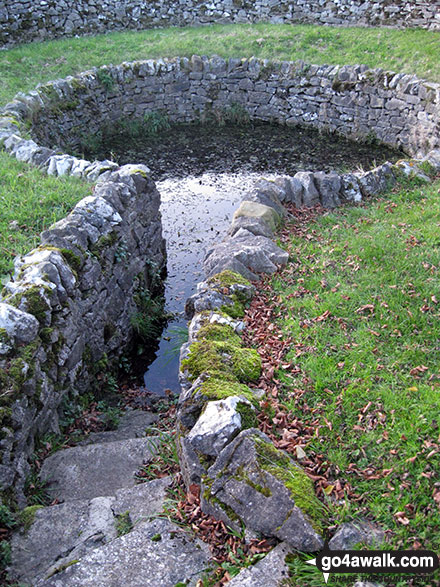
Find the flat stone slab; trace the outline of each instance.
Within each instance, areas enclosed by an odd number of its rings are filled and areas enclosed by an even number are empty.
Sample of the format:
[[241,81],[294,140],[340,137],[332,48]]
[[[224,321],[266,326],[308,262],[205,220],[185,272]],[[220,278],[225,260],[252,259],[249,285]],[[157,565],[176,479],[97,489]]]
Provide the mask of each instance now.
[[110,442],[132,438],[142,438],[146,436],[146,429],[158,420],[158,416],[150,412],[141,410],[126,410],[121,417],[117,430],[92,433],[79,445],[86,445],[94,443],[99,443]]
[[9,571],[10,577],[21,584],[30,582],[47,577],[50,572],[51,567],[55,568],[59,565],[78,558],[88,551],[116,537],[116,530],[111,505],[114,499],[109,497],[90,500],[78,500],[40,509],[36,511],[33,525],[26,531],[22,530],[14,534],[11,541],[11,565]]
[[51,496],[61,501],[84,499],[90,499],[100,496],[114,496],[118,489],[131,487],[135,485],[134,474],[139,470],[143,463],[149,460],[154,453],[154,440],[150,438],[138,438],[76,447],[59,451],[45,460],[40,473],[41,479],[49,482],[48,491]]
[[172,484],[172,477],[159,478],[145,483],[141,483],[131,488],[125,488],[117,491],[115,500],[112,506],[113,514],[120,515],[129,512],[131,521],[135,526],[139,523],[148,521],[154,515],[162,511],[166,495],[166,489]]
[[193,587],[201,575],[210,565],[209,547],[167,520],[158,519],[148,523],[139,525],[131,532],[89,553],[77,563],[71,566],[47,580],[36,583],[36,587],[122,587],[175,587],[179,582]]
[[98,497],[91,500],[76,500],[36,510],[34,522],[27,531],[21,530],[13,535],[11,542],[12,561],[9,571],[11,577],[21,584],[46,579],[73,561],[78,560],[92,550],[101,546],[117,537],[117,516],[128,512],[133,525],[148,521],[153,516],[162,511],[166,495],[166,488],[171,484],[172,478],[168,477],[140,484],[132,488],[118,490],[115,497]]
[[286,556],[289,552],[289,546],[285,543],[280,543],[261,560],[254,565],[243,570],[228,583],[228,587],[279,587],[280,583],[288,578],[288,568],[285,561]]

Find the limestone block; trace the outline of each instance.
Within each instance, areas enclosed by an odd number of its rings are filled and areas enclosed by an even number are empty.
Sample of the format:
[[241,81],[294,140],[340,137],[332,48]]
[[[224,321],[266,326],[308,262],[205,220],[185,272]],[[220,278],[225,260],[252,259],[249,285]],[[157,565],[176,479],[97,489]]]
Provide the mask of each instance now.
[[226,444],[236,436],[243,426],[242,422],[242,418],[238,409],[240,403],[249,405],[249,409],[253,409],[249,401],[236,396],[232,396],[221,400],[208,402],[199,418],[194,426],[186,437],[195,450],[209,456],[217,456]]
[[0,354],[5,354],[11,350],[15,344],[28,344],[36,338],[39,328],[39,322],[33,315],[25,312],[7,303],[0,302]]
[[[291,548],[305,552],[319,551],[323,545],[323,540],[314,528],[321,515],[319,502],[314,497],[313,483],[287,454],[274,448],[269,439],[257,429],[249,429],[242,432],[222,450],[215,462],[209,469],[202,483],[202,510],[220,519],[232,527],[240,527],[239,519],[243,521],[246,527],[267,536],[274,536],[286,541]],[[294,480],[295,490],[286,480]],[[315,522],[309,516],[313,515]]]
[[233,216],[233,221],[241,217],[257,218],[265,222],[274,233],[280,221],[280,216],[273,208],[266,205],[248,200],[244,200],[235,212]]

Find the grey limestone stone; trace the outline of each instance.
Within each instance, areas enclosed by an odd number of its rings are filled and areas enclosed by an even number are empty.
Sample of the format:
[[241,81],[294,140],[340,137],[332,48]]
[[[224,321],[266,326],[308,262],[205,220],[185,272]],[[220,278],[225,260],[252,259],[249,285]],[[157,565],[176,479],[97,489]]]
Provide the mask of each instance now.
[[47,580],[37,584],[46,587],[93,587],[104,584],[108,587],[118,587],[122,584],[127,587],[173,587],[178,583],[184,583],[194,587],[197,580],[209,566],[210,556],[207,545],[196,539],[189,533],[167,520],[156,520],[148,523],[140,524],[131,532],[89,553],[78,562]]
[[[74,447],[59,451],[45,460],[41,469],[40,475],[41,479],[49,483],[48,490],[51,496],[60,500],[85,499],[92,499],[93,497],[114,495],[117,490],[123,487],[133,487],[135,483],[134,475],[141,468],[142,464],[153,457],[155,450],[155,443],[154,438],[136,438],[91,445]],[[107,471],[103,478],[102,471]]]
[[319,193],[315,185],[314,180],[314,174],[311,172],[299,172],[295,174],[294,178],[300,181],[303,187],[302,200],[302,205],[306,207],[312,207],[320,203],[319,197]]
[[317,187],[320,197],[321,203],[324,208],[333,208],[339,206],[341,202],[340,203],[341,180],[339,175],[335,173],[331,173],[327,174],[323,172],[316,172],[314,175],[315,184]]
[[254,565],[243,570],[228,583],[228,587],[278,587],[284,581],[286,581],[289,575],[289,571],[285,559],[289,551],[289,546],[285,543],[280,543],[261,560]]
[[357,545],[362,543],[367,546],[379,548],[383,543],[385,539],[385,534],[383,530],[376,525],[367,521],[359,520],[357,521],[342,524],[337,530],[335,534],[329,542],[329,548],[332,550],[348,550],[352,549]]
[[[262,466],[263,450],[258,443],[270,443],[269,439],[257,429],[250,429],[242,432],[222,450],[202,481],[202,499],[201,503],[203,511],[220,519],[233,527],[237,527],[237,517],[243,521],[246,527],[267,536],[275,536],[287,542],[291,548],[305,552],[319,551],[323,545],[322,539],[313,528],[309,519],[296,504],[291,494],[282,481]],[[305,475],[292,460],[291,467],[298,470],[298,475]],[[228,513],[232,508],[234,514],[233,519]]]
[[15,344],[27,344],[34,340],[38,333],[39,327],[39,322],[33,315],[25,312],[7,303],[0,302],[0,330],[4,330],[9,340],[0,340],[0,355],[3,348],[6,352],[12,348]]
[[242,419],[238,407],[239,403],[245,404],[252,410],[251,403],[243,398],[232,396],[221,400],[208,402],[204,408],[197,421],[186,437],[196,451],[209,456],[217,456],[227,443],[231,441],[239,432],[242,428]]

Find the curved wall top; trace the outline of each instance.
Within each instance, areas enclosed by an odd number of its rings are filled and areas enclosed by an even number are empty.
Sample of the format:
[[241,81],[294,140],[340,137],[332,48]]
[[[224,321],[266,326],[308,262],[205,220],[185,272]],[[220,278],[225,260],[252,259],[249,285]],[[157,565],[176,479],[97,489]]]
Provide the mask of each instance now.
[[362,140],[376,140],[412,155],[423,155],[440,145],[440,84],[428,82],[409,75],[369,69],[365,66],[319,66],[296,62],[274,62],[256,59],[241,59],[201,58],[194,55],[192,59],[182,58],[142,61],[102,67],[65,80],[59,80],[42,85],[28,95],[18,95],[13,103],[6,106],[4,113],[26,120],[39,143],[51,148],[55,147],[71,152],[81,146],[81,137],[99,131],[103,123],[110,124],[112,120],[141,117],[153,111],[165,111],[172,122],[192,122],[203,118],[208,112],[221,113],[237,103],[246,110],[251,118],[291,125],[307,125]]
[[95,0],[43,0],[35,2],[30,0],[0,0],[0,46],[67,36],[100,33],[113,30],[142,29],[154,27],[220,23],[269,21],[279,23],[308,23],[329,25],[419,27],[440,31],[440,2],[436,0],[388,0],[380,2],[369,0],[262,0],[256,2],[249,0]]

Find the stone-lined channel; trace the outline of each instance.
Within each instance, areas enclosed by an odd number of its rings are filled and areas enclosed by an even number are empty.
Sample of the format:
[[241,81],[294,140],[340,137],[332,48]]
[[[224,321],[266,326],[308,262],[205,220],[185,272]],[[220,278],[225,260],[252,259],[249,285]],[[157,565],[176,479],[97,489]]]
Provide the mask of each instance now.
[[159,396],[165,395],[165,389],[179,395],[178,368],[178,352],[186,327],[184,303],[195,291],[196,284],[203,280],[203,260],[207,250],[226,235],[233,214],[242,199],[262,177],[269,179],[283,174],[294,175],[297,171],[310,170],[338,171],[362,168],[368,169],[387,160],[393,161],[404,155],[384,147],[355,142],[339,136],[310,129],[258,123],[240,125],[224,125],[201,124],[175,125],[155,136],[133,137],[121,135],[104,138],[105,148],[88,154],[102,159],[111,157],[121,164],[137,161],[149,166],[161,196],[161,209],[164,236],[167,242],[167,278],[165,282],[166,311],[176,316],[164,330],[158,347],[144,376],[145,390]]

